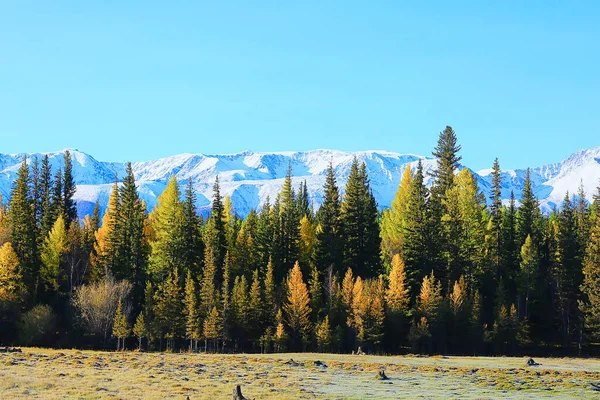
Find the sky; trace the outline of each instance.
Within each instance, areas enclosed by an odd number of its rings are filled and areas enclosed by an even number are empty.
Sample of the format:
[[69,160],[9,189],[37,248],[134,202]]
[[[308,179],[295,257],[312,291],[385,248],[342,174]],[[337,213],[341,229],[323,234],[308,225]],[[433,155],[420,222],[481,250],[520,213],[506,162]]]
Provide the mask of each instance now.
[[560,161],[579,149],[600,146],[600,3],[596,1],[356,1],[101,1],[0,1],[0,153],[45,152],[74,147],[104,161],[141,161],[182,153],[233,153],[245,150],[265,152],[324,148],[346,150],[385,150],[429,156],[446,124],[454,127],[462,148],[463,163],[474,169],[488,168],[497,156],[503,168],[518,168]]

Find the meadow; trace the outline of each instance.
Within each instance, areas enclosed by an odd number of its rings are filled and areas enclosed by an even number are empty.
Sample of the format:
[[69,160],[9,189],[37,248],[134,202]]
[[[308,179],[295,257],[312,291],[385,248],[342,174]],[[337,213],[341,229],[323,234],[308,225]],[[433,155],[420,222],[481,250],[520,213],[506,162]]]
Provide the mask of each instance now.
[[[600,382],[600,359],[550,358],[536,359],[540,366],[528,367],[525,358],[465,357],[369,356],[311,353],[295,354],[245,354],[227,355],[219,354],[112,352],[24,348],[22,353],[0,353],[0,399],[35,398],[53,399],[72,398],[99,399],[109,398],[130,399],[150,398],[229,399],[236,385],[241,385],[244,396],[249,399],[304,399],[316,398],[339,399],[416,398],[470,398],[474,399],[501,398],[592,398],[600,393],[593,391],[591,384]],[[385,370],[386,380],[378,380],[378,372]]]

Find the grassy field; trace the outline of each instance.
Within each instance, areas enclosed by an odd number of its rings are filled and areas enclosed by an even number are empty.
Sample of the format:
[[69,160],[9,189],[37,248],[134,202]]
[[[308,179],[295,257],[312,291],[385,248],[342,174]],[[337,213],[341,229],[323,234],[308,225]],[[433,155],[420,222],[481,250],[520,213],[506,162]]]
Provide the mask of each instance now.
[[[309,398],[343,399],[398,398],[471,398],[475,399],[498,398],[600,398],[600,393],[592,391],[590,383],[600,382],[600,359],[535,359],[542,365],[528,368],[524,358],[463,357],[359,356],[309,353],[303,354],[235,355],[175,354],[124,352],[107,352],[26,348],[20,353],[0,353],[0,399],[29,398],[60,399],[65,398],[151,398],[230,399],[234,386],[240,384],[245,397],[252,399],[286,399]],[[376,380],[378,371],[384,368],[389,380]],[[315,361],[323,362],[325,366],[315,365]]]

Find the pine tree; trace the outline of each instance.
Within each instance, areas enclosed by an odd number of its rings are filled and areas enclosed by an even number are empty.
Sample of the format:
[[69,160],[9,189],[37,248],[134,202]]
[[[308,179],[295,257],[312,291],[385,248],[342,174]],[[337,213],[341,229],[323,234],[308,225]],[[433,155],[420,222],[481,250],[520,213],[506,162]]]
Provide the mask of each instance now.
[[511,191],[510,201],[509,206],[503,209],[502,234],[500,258],[501,258],[501,267],[499,273],[499,278],[502,278],[507,284],[511,299],[515,297],[517,292],[517,283],[520,269],[519,265],[520,261],[519,249],[517,246],[518,239],[517,238],[516,211],[514,192]]
[[160,282],[174,269],[179,267],[183,262],[183,254],[184,240],[182,227],[183,217],[183,209],[180,200],[180,191],[174,174],[170,179],[165,189],[158,198],[157,205],[152,212],[150,218],[152,222],[152,226],[154,237],[150,243],[151,249],[151,254],[149,263],[150,271],[156,283]]
[[384,210],[381,220],[381,227],[382,253],[385,265],[390,265],[393,257],[397,254],[402,254],[404,247],[404,238],[407,228],[407,215],[409,211],[411,192],[413,188],[413,175],[409,164],[406,168],[403,174],[395,196],[389,209]]
[[539,208],[539,204],[533,192],[530,169],[527,169],[523,189],[522,196],[520,202],[521,204],[517,213],[517,230],[518,242],[519,249],[524,243],[526,238],[531,235],[532,240],[536,245],[540,243],[538,224],[541,217]]
[[427,236],[428,230],[427,199],[428,195],[428,191],[424,184],[424,178],[421,160],[419,160],[416,171],[414,176],[407,207],[407,214],[405,220],[405,228],[402,253],[406,269],[407,284],[410,289],[411,298],[417,296],[421,282],[426,273],[430,260],[428,256],[429,253],[428,242],[432,239]]
[[561,210],[558,215],[558,231],[556,259],[557,263],[554,265],[553,272],[556,293],[558,297],[558,306],[563,334],[563,342],[566,348],[570,342],[570,338],[578,325],[577,320],[579,316],[577,306],[578,294],[578,290],[583,280],[582,274],[581,257],[577,227],[577,220],[576,213],[568,193],[565,196]]
[[204,321],[203,326],[203,335],[205,339],[205,349],[208,350],[208,340],[212,340],[214,343],[213,348],[215,352],[217,348],[217,341],[221,335],[221,317],[215,305],[209,313]]
[[269,321],[272,321],[276,314],[277,305],[276,290],[276,284],[275,282],[273,265],[270,258],[269,260],[265,274],[264,284],[265,290],[265,315]]
[[195,209],[196,199],[196,195],[192,185],[192,180],[190,179],[186,188],[185,194],[185,198],[183,202],[183,234],[184,242],[183,249],[184,253],[183,257],[183,266],[187,269],[191,270],[194,275],[199,275],[204,250],[201,237],[200,226],[200,220]]
[[231,304],[230,279],[230,267],[229,269],[230,262],[229,257],[230,256],[226,255],[223,271],[222,283],[220,295],[221,295],[222,324],[222,342],[224,347],[226,342],[230,339],[230,334],[229,330],[230,328],[232,315]]
[[23,302],[26,292],[26,288],[22,280],[21,270],[17,254],[14,250],[12,244],[8,242],[0,246],[0,312],[4,306],[13,306]]
[[248,321],[250,334],[250,338],[253,340],[258,339],[260,334],[263,330],[262,321],[264,307],[261,284],[259,277],[259,272],[257,268],[253,274],[253,276],[249,295],[248,312]]
[[469,284],[478,287],[485,272],[486,262],[484,247],[486,230],[485,201],[483,194],[479,190],[475,179],[468,169],[464,169],[455,177],[455,185],[447,191],[446,196],[442,203],[446,211],[442,219],[442,224],[445,235],[445,247],[443,252],[447,265],[446,277],[455,282],[464,274]]
[[139,306],[143,301],[147,267],[147,259],[149,248],[144,232],[146,217],[145,205],[140,198],[136,188],[132,165],[128,163],[126,167],[126,175],[119,190],[119,204],[116,210],[113,235],[115,244],[115,257],[112,272],[117,279],[126,279],[132,283],[132,301],[134,314],[140,311]]
[[38,252],[33,201],[30,195],[30,183],[29,172],[26,159],[25,157],[17,174],[17,178],[13,186],[9,206],[8,218],[11,229],[10,240],[12,247],[17,255],[24,283],[28,293],[35,298],[38,276]]
[[63,189],[62,200],[63,204],[62,211],[66,228],[70,226],[72,222],[77,221],[77,213],[76,202],[72,199],[76,191],[76,186],[74,180],[72,169],[72,160],[70,152],[67,150],[64,155],[64,169],[62,181],[62,191]]
[[280,196],[278,239],[276,242],[278,247],[278,252],[274,253],[275,276],[281,278],[287,270],[291,268],[298,259],[299,253],[299,241],[300,237],[299,226],[300,219],[296,203],[296,196],[292,187],[292,169],[290,163],[287,173]]
[[490,203],[491,224],[492,222],[490,235],[492,238],[492,244],[491,249],[492,251],[491,258],[497,270],[500,268],[500,262],[502,243],[502,234],[501,230],[502,224],[502,205],[501,198],[502,190],[501,192],[502,183],[501,172],[498,158],[495,158],[492,170],[492,191],[490,197],[491,205]]
[[298,214],[301,219],[305,217],[309,219],[312,223],[313,218],[313,214],[311,208],[309,200],[306,180],[305,179],[301,185],[300,185],[297,198],[296,199],[298,211]]
[[600,337],[600,211],[600,186],[597,197],[594,203],[593,217],[589,234],[589,238],[583,262],[583,282],[581,286],[582,299],[579,302],[579,308],[584,317],[584,323],[588,337],[593,340]]
[[122,302],[120,298],[118,304],[113,323],[112,336],[117,338],[117,351],[125,349],[125,345],[124,341],[130,334],[131,330],[127,322],[127,317],[124,312]]
[[440,309],[442,302],[441,285],[432,272],[430,276],[425,276],[422,283],[420,292],[417,303],[417,307],[419,314],[427,318],[428,322],[431,323],[437,322],[440,313]]
[[200,338],[200,324],[199,307],[196,292],[196,286],[191,274],[191,272],[188,268],[185,284],[185,295],[184,299],[186,320],[186,339],[190,341],[189,349],[193,351],[197,350],[197,342]]
[[352,305],[353,297],[354,279],[352,269],[348,268],[342,282],[342,301],[347,311],[350,312]]
[[280,308],[276,315],[276,329],[274,337],[275,347],[275,351],[278,352],[285,350],[286,344],[288,340],[288,336],[286,332],[285,333],[285,328],[283,322],[283,318],[282,313]]
[[42,160],[40,175],[40,183],[39,181],[41,201],[39,221],[41,227],[40,230],[40,236],[45,238],[52,227],[54,221],[51,207],[52,183],[51,169],[47,153]]
[[95,234],[94,250],[90,256],[90,260],[92,268],[91,274],[91,280],[96,281],[112,272],[116,261],[116,250],[118,245],[117,218],[119,214],[119,192],[117,182],[115,182],[110,195],[107,209],[102,219],[102,224]]
[[457,142],[457,138],[455,132],[449,125],[439,135],[437,146],[432,154],[437,160],[437,166],[433,174],[435,180],[433,188],[434,195],[444,197],[446,192],[454,185],[454,174],[457,169],[462,157],[457,155],[461,151],[461,147]]
[[53,180],[51,200],[50,208],[51,212],[51,221],[50,226],[52,226],[54,222],[59,215],[64,212],[63,189],[63,179],[62,170],[59,166],[56,171],[54,175]]
[[61,214],[55,222],[53,227],[43,244],[41,250],[41,256],[42,266],[40,272],[40,276],[45,285],[48,290],[58,293],[61,282],[61,275],[63,271],[64,256],[68,249],[67,236],[65,229],[65,223]]
[[314,224],[312,222],[307,215],[304,215],[300,221],[299,236],[299,256],[301,265],[305,266],[309,266],[313,264],[315,257],[315,250],[317,238]]
[[133,328],[133,333],[138,339],[138,350],[142,351],[142,343],[143,339],[149,337],[149,331],[144,317],[144,313],[140,312],[137,318]]
[[173,350],[174,346],[174,342],[176,338],[182,337],[185,325],[183,318],[183,304],[179,280],[180,280],[177,267],[169,275],[162,286],[161,290],[156,293],[155,308],[154,312],[158,323],[159,334],[167,339],[167,350]]
[[323,292],[318,269],[313,265],[310,270],[309,281],[308,279],[310,302],[310,307],[312,311],[313,318],[312,319],[316,321],[320,314],[322,307],[322,302]]
[[315,335],[317,340],[317,344],[321,351],[327,351],[329,348],[331,342],[331,338],[332,334],[329,320],[329,316],[325,316],[325,318],[316,325],[315,330]]
[[232,337],[237,339],[239,346],[243,346],[243,343],[246,338],[248,323],[248,286],[246,278],[244,275],[235,277],[231,297],[231,327]]
[[283,307],[287,317],[287,322],[293,333],[293,340],[295,346],[297,339],[307,334],[310,328],[310,316],[311,312],[309,291],[303,279],[298,261],[290,271],[287,281],[287,301]]
[[215,279],[216,271],[216,265],[217,261],[211,246],[207,246],[205,250],[205,261],[204,270],[202,275],[202,279],[200,283],[199,301],[200,303],[200,317],[205,318],[209,314],[212,308],[216,306],[217,302],[217,287]]
[[219,270],[223,264],[226,252],[227,252],[227,245],[225,227],[225,210],[220,192],[219,178],[217,177],[213,186],[213,199],[210,219],[214,225],[215,235],[215,240],[211,243],[216,259],[216,269]]
[[399,254],[397,254],[392,257],[391,267],[388,278],[389,284],[386,294],[386,300],[389,311],[393,314],[402,314],[408,311],[410,300],[409,289],[406,280],[405,266],[403,261]]
[[538,270],[538,259],[537,250],[534,245],[530,235],[526,239],[524,244],[521,249],[521,262],[520,267],[521,267],[519,279],[519,290],[524,298],[524,318],[529,318],[529,309],[530,297],[536,281]]
[[341,220],[340,216],[341,206],[339,190],[337,186],[335,174],[331,161],[328,167],[324,189],[324,195],[323,202],[317,213],[317,240],[315,254],[315,262],[318,269],[323,271],[332,266],[334,273],[342,273],[343,261],[343,242]]
[[360,165],[355,157],[346,186],[346,191],[342,205],[341,216],[344,232],[344,256],[345,262],[357,275],[367,277],[377,275],[380,269],[380,253],[381,241],[379,230],[377,205],[370,190],[365,164]]

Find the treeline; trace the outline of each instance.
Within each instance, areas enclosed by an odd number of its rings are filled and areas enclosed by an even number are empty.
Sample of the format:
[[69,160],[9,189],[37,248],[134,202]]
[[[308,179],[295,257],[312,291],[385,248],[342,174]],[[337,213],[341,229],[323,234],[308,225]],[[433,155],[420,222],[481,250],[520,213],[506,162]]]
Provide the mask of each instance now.
[[293,189],[290,168],[280,193],[258,211],[251,211],[243,220],[235,214],[230,199],[221,197],[218,178],[214,184],[211,214],[205,221],[195,210],[196,199],[191,180],[182,186],[172,177],[150,213],[138,193],[130,164],[121,183],[114,183],[107,210],[101,218],[97,203],[93,213],[79,222],[72,197],[75,192],[70,155],[66,152],[63,168],[51,173],[48,158],[23,161],[8,204],[0,209],[0,342],[60,346],[138,348],[153,350],[262,351],[322,351],[349,352],[358,348],[375,353],[413,352],[467,354],[575,353],[589,350],[600,333],[600,193],[589,206],[582,189],[572,198],[567,192],[561,208],[546,216],[541,212],[527,172],[522,196],[503,205],[499,160],[494,161],[491,197],[486,199],[468,168],[459,171],[460,149],[454,131],[448,126],[441,134],[433,154],[437,159],[432,186],[427,189],[422,164],[406,168],[392,206],[380,214],[369,184],[366,167],[355,159],[342,197],[332,165],[328,167],[322,206],[314,213],[305,183]]

